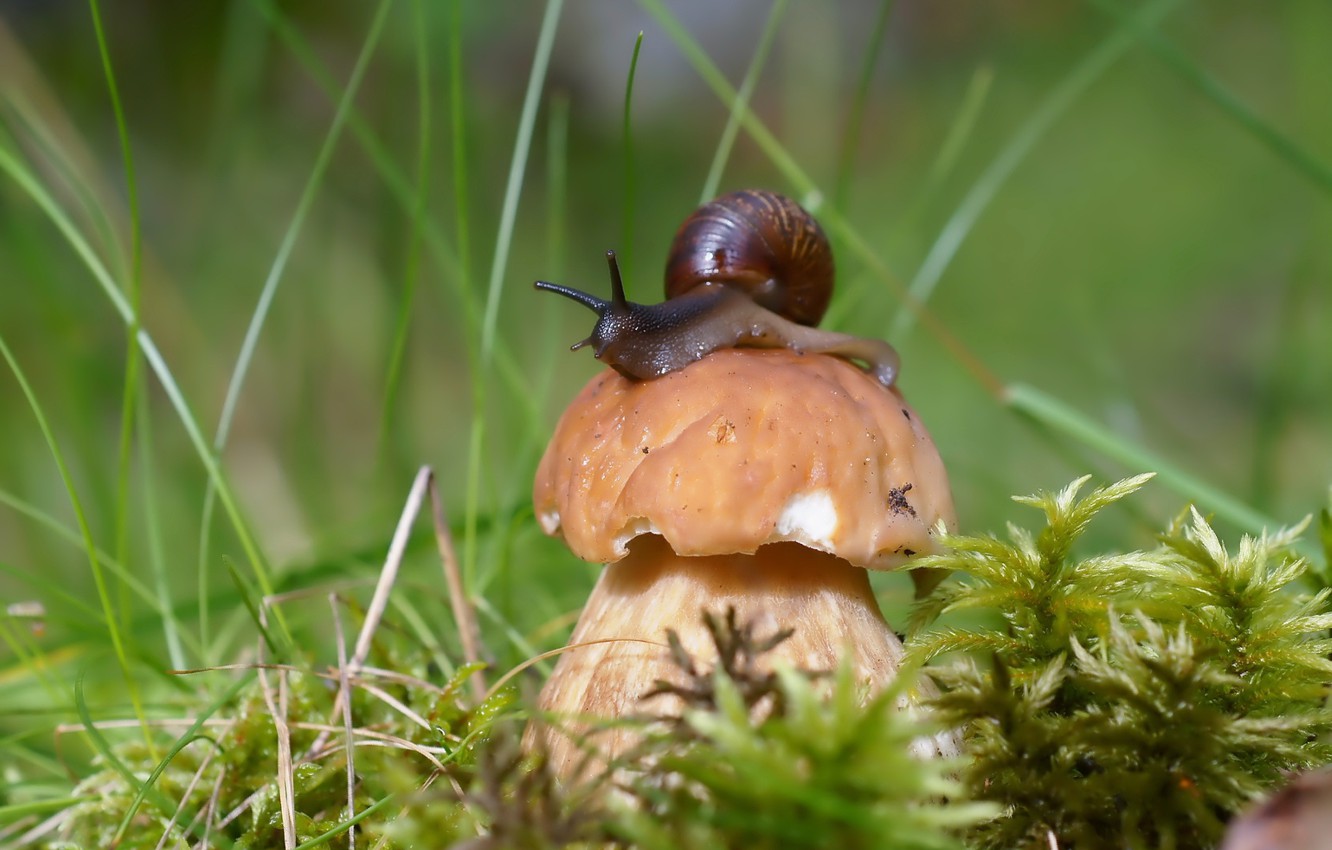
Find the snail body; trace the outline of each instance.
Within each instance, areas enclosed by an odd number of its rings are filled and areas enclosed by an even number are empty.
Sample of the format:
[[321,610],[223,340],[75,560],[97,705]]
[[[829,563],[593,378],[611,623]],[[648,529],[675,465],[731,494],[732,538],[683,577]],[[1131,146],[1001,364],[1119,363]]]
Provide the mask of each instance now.
[[627,301],[613,250],[606,252],[613,290],[610,301],[567,287],[538,280],[536,288],[564,295],[592,309],[599,317],[591,335],[572,346],[573,351],[590,344],[596,357],[630,379],[649,380],[679,369],[722,347],[785,347],[799,352],[824,353],[862,362],[885,387],[893,385],[901,363],[895,349],[884,341],[815,329],[830,301],[834,272],[831,249],[820,227],[803,208],[780,194],[750,190],[728,194],[700,207],[677,231],[667,265],[666,288],[668,300],[650,306]]

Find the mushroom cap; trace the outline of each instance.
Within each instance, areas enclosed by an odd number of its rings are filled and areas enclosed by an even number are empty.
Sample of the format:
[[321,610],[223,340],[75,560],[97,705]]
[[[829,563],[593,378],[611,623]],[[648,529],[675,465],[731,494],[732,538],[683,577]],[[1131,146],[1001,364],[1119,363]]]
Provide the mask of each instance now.
[[596,375],[567,408],[538,467],[534,489],[535,512],[546,534],[561,535],[574,553],[584,560],[609,563],[625,557],[629,540],[643,534],[660,534],[679,555],[751,553],[769,542],[794,541],[864,567],[889,570],[914,554],[932,550],[935,524],[956,525],[945,469],[931,438],[896,388],[887,388],[845,359],[785,350],[726,349],[653,381],[630,381],[609,368]]

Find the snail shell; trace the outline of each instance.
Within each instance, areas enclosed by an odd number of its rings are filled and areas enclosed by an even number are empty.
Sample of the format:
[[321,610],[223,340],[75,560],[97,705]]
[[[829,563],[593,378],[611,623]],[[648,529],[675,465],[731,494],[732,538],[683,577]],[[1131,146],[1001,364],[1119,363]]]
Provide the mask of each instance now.
[[718,197],[699,208],[683,222],[671,245],[665,279],[665,294],[670,300],[704,283],[720,283],[745,290],[760,305],[801,325],[815,326],[821,320],[830,302],[835,272],[830,242],[815,219],[795,201],[778,193],[756,190],[741,190]]

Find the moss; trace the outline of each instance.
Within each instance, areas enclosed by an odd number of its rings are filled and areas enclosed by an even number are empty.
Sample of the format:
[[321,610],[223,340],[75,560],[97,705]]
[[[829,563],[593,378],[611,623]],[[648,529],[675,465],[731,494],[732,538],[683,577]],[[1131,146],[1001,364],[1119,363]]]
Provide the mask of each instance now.
[[[377,648],[377,665],[414,674],[354,685],[351,706],[358,745],[350,809],[341,716],[331,710],[337,690],[326,675],[286,672],[297,841],[335,833],[326,846],[346,847],[349,810],[372,815],[357,824],[358,841],[385,847],[545,848],[627,846],[640,848],[809,847],[891,848],[1136,847],[1214,847],[1233,814],[1287,775],[1332,761],[1332,713],[1325,704],[1332,675],[1329,593],[1290,550],[1302,525],[1225,546],[1202,515],[1185,512],[1147,550],[1079,555],[1080,537],[1097,514],[1147,483],[1144,475],[1080,494],[1085,478],[1061,490],[1018,499],[1044,513],[1043,528],[1011,528],[1007,538],[949,536],[947,551],[917,563],[958,573],[918,606],[908,650],[913,662],[949,660],[930,669],[944,689],[928,713],[899,710],[915,674],[908,670],[889,691],[869,699],[847,671],[772,670],[761,658],[791,633],[763,635],[731,614],[703,613],[718,661],[703,664],[669,634],[670,655],[683,676],[653,692],[675,696],[669,714],[646,699],[637,719],[645,743],[591,783],[561,787],[539,753],[524,752],[517,742],[523,713],[512,689],[499,689],[474,705],[463,694],[473,667],[463,667],[442,687],[430,685],[426,660]],[[284,846],[274,721],[257,680],[221,712],[216,738],[200,739],[179,751],[120,835],[140,787],[111,770],[98,770],[78,787],[89,799],[68,812],[50,847],[157,847],[161,838],[197,845],[207,821],[211,845],[265,850]],[[948,724],[966,728],[968,753],[958,764],[912,757],[911,742]],[[140,738],[120,744],[115,753],[137,778],[148,777],[157,759]],[[955,612],[980,612],[999,625],[987,628],[940,625]],[[179,812],[169,811],[155,800],[179,801]]]
[[1003,625],[989,629],[933,628],[917,636],[911,651],[922,660],[965,649],[969,657],[937,671],[946,691],[936,704],[945,719],[969,729],[972,760],[963,775],[973,797],[1001,804],[1006,815],[978,826],[970,836],[978,847],[1058,846],[1082,848],[1135,846],[1210,847],[1234,813],[1289,772],[1327,763],[1332,756],[1332,713],[1325,703],[1332,672],[1328,591],[1302,592],[1309,565],[1288,550],[1301,527],[1243,540],[1234,552],[1227,550],[1206,520],[1195,511],[1170,526],[1155,549],[1077,558],[1073,545],[1096,513],[1140,488],[1149,478],[1141,475],[1077,497],[1085,478],[1060,491],[1018,499],[1045,512],[1047,525],[1037,533],[1013,527],[1006,542],[993,537],[951,537],[948,553],[926,559],[922,565],[964,571],[965,578],[947,584],[917,611],[918,627],[946,611],[988,611]]

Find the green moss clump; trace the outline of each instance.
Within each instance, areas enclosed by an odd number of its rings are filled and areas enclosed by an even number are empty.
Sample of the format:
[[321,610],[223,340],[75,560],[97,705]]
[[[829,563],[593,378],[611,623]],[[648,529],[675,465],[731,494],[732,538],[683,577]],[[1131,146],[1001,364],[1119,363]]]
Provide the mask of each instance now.
[[1232,814],[1287,773],[1332,761],[1332,712],[1326,703],[1332,672],[1328,589],[1311,594],[1298,590],[1308,565],[1288,549],[1302,527],[1242,540],[1236,552],[1229,552],[1200,513],[1173,524],[1153,550],[1079,558],[1072,546],[1097,512],[1137,490],[1151,476],[1138,476],[1077,497],[1085,478],[1062,490],[1017,500],[1045,511],[1046,527],[1036,534],[1013,526],[1006,542],[993,537],[948,537],[949,552],[925,559],[921,565],[963,571],[969,578],[948,583],[916,612],[918,628],[946,611],[988,611],[1003,624],[998,628],[935,628],[917,635],[911,650],[922,661],[963,649],[970,658],[937,670],[946,691],[936,704],[945,719],[969,729],[972,760],[962,776],[975,799],[997,802],[1006,814],[974,828],[971,841],[984,848],[1048,847],[1052,836],[1061,848],[1146,846],[1207,847],[1214,845]]
[[658,688],[683,699],[686,708],[679,716],[667,716],[668,730],[634,754],[623,790],[635,801],[610,828],[616,838],[647,850],[675,848],[890,848],[930,850],[961,847],[958,830],[996,812],[992,805],[944,802],[961,796],[963,788],[947,774],[957,766],[911,754],[912,741],[935,730],[901,706],[913,677],[905,673],[888,690],[869,698],[846,665],[830,676],[780,667],[768,673],[753,662],[790,634],[760,640],[731,614],[704,616],[721,659],[714,668],[700,667],[671,635],[672,656],[685,675],[685,684]]

